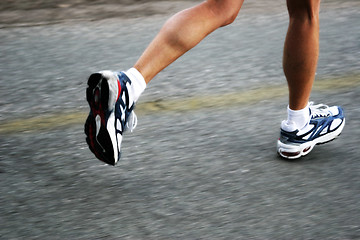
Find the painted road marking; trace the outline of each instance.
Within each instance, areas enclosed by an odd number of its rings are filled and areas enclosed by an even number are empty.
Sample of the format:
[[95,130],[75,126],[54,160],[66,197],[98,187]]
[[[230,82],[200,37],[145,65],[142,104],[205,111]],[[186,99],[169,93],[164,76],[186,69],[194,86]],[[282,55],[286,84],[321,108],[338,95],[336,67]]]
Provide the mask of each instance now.
[[[184,112],[210,108],[219,108],[225,106],[229,107],[249,104],[271,99],[287,96],[288,93],[286,84],[281,86],[267,86],[251,90],[215,95],[205,95],[173,100],[169,99],[158,101],[153,101],[141,103],[135,108],[138,115],[143,115],[156,113],[177,112]],[[88,114],[84,112],[64,112],[34,117],[17,119],[7,122],[0,123],[0,135],[49,130],[76,124],[83,124]],[[316,91],[350,90],[355,87],[360,86],[360,75],[355,75],[347,77],[317,80],[314,85],[313,90]]]

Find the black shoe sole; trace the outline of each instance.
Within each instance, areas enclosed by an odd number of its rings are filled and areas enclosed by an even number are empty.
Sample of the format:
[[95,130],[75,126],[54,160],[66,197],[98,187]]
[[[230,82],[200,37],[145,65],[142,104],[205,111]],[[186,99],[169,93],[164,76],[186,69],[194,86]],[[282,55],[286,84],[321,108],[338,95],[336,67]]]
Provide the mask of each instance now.
[[[106,121],[108,110],[109,88],[108,84],[107,79],[103,78],[102,74],[98,73],[94,73],[89,77],[88,82],[88,87],[86,90],[86,97],[91,110],[87,119],[85,123],[84,130],[86,136],[86,141],[90,149],[98,159],[110,165],[114,166],[116,162],[114,158],[114,153],[112,144],[111,139],[106,127]],[[97,131],[95,117],[100,115],[101,123],[100,128],[98,134],[96,135]]]

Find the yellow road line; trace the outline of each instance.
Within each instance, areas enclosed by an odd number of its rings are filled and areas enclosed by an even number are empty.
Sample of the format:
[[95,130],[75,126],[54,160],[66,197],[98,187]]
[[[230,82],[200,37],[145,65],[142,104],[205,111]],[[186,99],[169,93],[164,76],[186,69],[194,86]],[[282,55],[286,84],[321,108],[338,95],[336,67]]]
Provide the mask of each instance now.
[[[139,115],[161,112],[184,112],[208,108],[217,108],[225,106],[245,105],[246,104],[255,103],[264,100],[287,96],[288,93],[286,85],[280,86],[267,86],[256,89],[216,95],[205,95],[173,100],[173,99],[140,103],[136,109],[136,113]],[[36,117],[16,119],[8,122],[4,122],[0,123],[0,135],[24,132],[29,132],[54,129],[75,124],[83,124],[86,118],[88,113],[80,112],[62,112]],[[356,75],[347,77],[318,80],[314,83],[314,91],[329,91],[354,88],[360,85],[360,75]]]

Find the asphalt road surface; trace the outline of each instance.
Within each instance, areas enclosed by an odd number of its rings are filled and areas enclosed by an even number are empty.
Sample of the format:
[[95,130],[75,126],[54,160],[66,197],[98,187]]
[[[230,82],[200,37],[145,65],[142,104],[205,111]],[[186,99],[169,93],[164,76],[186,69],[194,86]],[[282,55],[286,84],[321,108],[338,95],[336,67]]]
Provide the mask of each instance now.
[[[146,90],[137,106],[139,124],[133,133],[126,134],[123,144],[122,158],[116,167],[106,166],[96,159],[87,148],[83,127],[88,110],[85,98],[86,79],[91,72],[103,69],[127,69],[131,66],[168,17],[171,12],[145,16],[108,18],[94,21],[84,19],[67,21],[56,24],[1,25],[0,34],[0,239],[360,239],[360,147],[360,3],[356,1],[324,1],[321,9],[320,58],[312,99],[315,103],[338,104],[344,107],[347,121],[343,134],[333,142],[316,147],[308,156],[296,161],[284,161],[274,152],[280,124],[286,115],[287,89],[281,66],[282,49],[288,21],[285,6],[275,8],[267,6],[266,1],[245,4],[237,20],[230,26],[218,30],[156,77]],[[280,6],[283,1],[273,1]]]

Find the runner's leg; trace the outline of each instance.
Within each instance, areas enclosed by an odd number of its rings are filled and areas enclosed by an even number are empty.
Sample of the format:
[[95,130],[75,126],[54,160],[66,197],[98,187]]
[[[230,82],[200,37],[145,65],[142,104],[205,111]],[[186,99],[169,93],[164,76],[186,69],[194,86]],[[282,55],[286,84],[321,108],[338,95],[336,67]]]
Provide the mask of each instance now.
[[235,19],[242,5],[243,0],[208,0],[192,8],[179,12],[168,20],[164,25],[158,34],[146,49],[134,66],[142,75],[147,83],[158,73],[186,52],[195,46],[209,34],[218,28],[232,23]]
[[284,46],[283,65],[285,75],[287,79],[289,90],[289,109],[296,110],[304,109],[308,103],[315,75],[319,51],[319,16],[320,0],[287,0],[287,4],[290,18],[289,26]]

